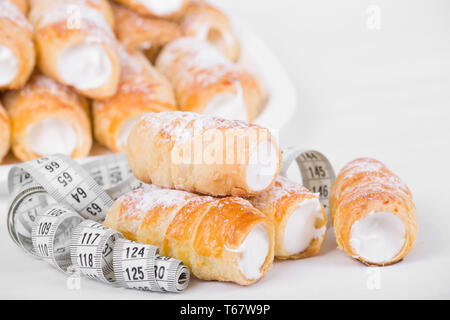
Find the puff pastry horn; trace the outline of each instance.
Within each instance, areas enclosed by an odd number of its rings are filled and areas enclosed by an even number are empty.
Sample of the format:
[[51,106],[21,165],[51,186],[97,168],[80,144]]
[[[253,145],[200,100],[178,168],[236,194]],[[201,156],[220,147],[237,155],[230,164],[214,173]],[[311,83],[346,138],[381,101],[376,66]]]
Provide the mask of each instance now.
[[240,50],[239,42],[232,28],[229,20],[226,14],[217,8],[202,1],[191,1],[181,21],[180,25],[184,35],[197,38],[204,41],[207,41],[223,52],[224,55],[229,59],[233,61],[237,61],[239,56]]
[[116,152],[124,151],[129,132],[142,114],[151,111],[156,112],[172,110],[176,110],[176,104],[172,86],[168,80],[155,69],[150,64],[146,58],[141,54],[138,53],[130,54],[122,48],[121,53],[122,74],[118,90],[115,96],[106,100],[98,101],[93,101],[93,109],[94,131],[96,139],[107,147]]
[[24,15],[26,11],[26,2],[18,1],[0,0],[0,89],[17,89],[21,87],[25,84],[32,72],[35,65],[35,49],[33,41],[33,28]]
[[173,41],[164,47],[156,60],[156,67],[172,81],[176,92],[177,99],[182,110],[214,115],[234,120],[252,121],[259,115],[262,105],[262,93],[258,82],[248,73],[238,66],[229,61],[220,51],[210,44],[195,38],[184,37]]
[[76,94],[67,87],[57,83],[46,76],[34,74],[26,86],[20,90],[10,91],[5,94],[3,101],[10,115],[12,126],[12,149],[16,157],[23,161],[27,161],[36,158],[55,153],[61,153],[76,157],[82,157],[88,155],[92,142],[91,128],[88,113],[88,104],[87,100]]
[[0,163],[1,163],[4,157],[8,152],[10,147],[10,135],[11,129],[10,124],[10,120],[8,114],[0,102]]
[[196,277],[206,280],[232,281],[241,285],[247,285],[255,282],[262,278],[271,267],[273,262],[274,230],[272,222],[247,201],[236,197],[230,197],[218,199],[207,196],[201,196],[182,191],[156,188],[135,190],[121,197],[116,201],[107,214],[104,224],[123,233],[125,237],[131,240],[158,246],[162,255],[174,257],[181,260],[188,266]]
[[128,139],[126,152],[131,169],[137,178],[147,183],[152,183],[163,187],[179,189],[211,195],[223,196],[227,195],[242,196],[248,196],[260,193],[271,187],[280,169],[280,153],[277,143],[268,130],[259,126],[239,121],[233,121],[187,112],[172,111],[172,112],[149,113],[145,114],[131,132]]
[[120,60],[118,50],[117,41],[112,30],[113,18],[112,10],[107,0],[91,1],[67,0],[52,1],[48,0],[31,0],[30,20],[34,24],[39,67],[42,72],[59,82],[71,86],[79,93],[94,99],[104,99],[114,95],[118,86],[120,74]]
[[327,217],[326,212],[319,200],[318,196],[299,184],[280,176],[279,175],[273,187],[259,195],[248,199],[253,205],[268,217],[275,224],[275,257],[283,259],[296,259],[308,257],[316,254],[320,249],[325,239],[327,228]]
[[118,39],[128,50],[140,50],[144,51],[146,56],[152,61],[154,61],[161,48],[169,42],[182,36],[182,31],[178,24],[165,20],[146,17],[143,16],[122,5],[112,5],[115,16],[115,32]]
[[187,6],[189,0],[114,0],[119,3],[120,3],[141,14],[146,16],[159,18],[170,19],[176,19],[180,17],[185,10]]
[[413,246],[417,232],[417,219],[411,193],[407,186],[381,162],[371,158],[360,158],[348,163],[340,172],[332,188],[330,196],[330,205],[332,221],[338,245],[346,253],[366,264],[375,265],[388,265],[399,261],[409,253]]

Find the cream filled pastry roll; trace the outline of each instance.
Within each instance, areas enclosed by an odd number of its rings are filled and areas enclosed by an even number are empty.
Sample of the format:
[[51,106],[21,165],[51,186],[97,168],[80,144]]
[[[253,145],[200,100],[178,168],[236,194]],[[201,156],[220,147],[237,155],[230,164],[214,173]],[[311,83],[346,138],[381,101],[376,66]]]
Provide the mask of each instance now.
[[220,50],[227,58],[233,61],[237,61],[239,56],[240,50],[239,42],[231,26],[228,16],[223,12],[217,8],[203,1],[191,1],[180,23],[181,28],[185,36],[194,37],[210,43]]
[[117,90],[120,74],[120,60],[116,38],[112,30],[113,18],[112,10],[107,0],[60,0],[56,1],[44,0],[31,0],[31,9],[29,17],[35,28],[35,36],[38,55],[38,66],[42,72],[61,83],[71,86],[79,93],[94,99],[103,99],[113,96]]
[[0,89],[18,89],[24,85],[32,72],[35,65],[35,47],[33,41],[33,28],[26,18],[25,15],[27,8],[25,1],[0,0]]
[[10,148],[10,137],[11,129],[9,116],[4,108],[0,102],[0,163],[1,163],[3,159],[8,152]]
[[173,82],[180,108],[184,111],[191,111],[213,115],[234,120],[252,121],[259,115],[262,105],[262,92],[257,80],[240,67],[230,61],[217,49],[211,44],[195,38],[185,37],[173,41],[164,47],[156,60],[156,67]]
[[115,32],[118,40],[129,50],[141,50],[145,52],[147,56],[154,60],[155,55],[160,52],[161,47],[174,40],[182,36],[181,28],[175,22],[147,17],[143,16],[128,8],[121,5],[114,4],[112,5],[115,17]]
[[139,116],[146,112],[155,112],[176,110],[176,103],[172,86],[169,81],[154,68],[142,54],[138,53],[130,54],[123,49],[121,51],[121,69],[122,67],[121,79],[117,93],[111,98],[104,100],[93,102],[94,133],[97,140],[115,152],[120,152],[125,150],[127,140],[129,133],[134,125],[138,122]]
[[326,212],[323,206],[320,202],[318,196],[299,184],[292,181],[279,175],[273,187],[259,195],[248,199],[253,205],[268,217],[274,223],[275,229],[275,257],[283,259],[296,259],[309,257],[318,253],[325,239],[327,228],[327,217]]
[[252,124],[241,121],[233,121],[189,112],[171,111],[156,113],[148,113],[142,116],[139,122],[133,128],[128,138],[126,153],[131,169],[137,178],[147,183],[152,183],[163,187],[219,196],[231,195],[236,196],[248,196],[260,193],[271,187],[280,169],[280,153],[277,143],[268,129]]
[[153,188],[135,190],[119,198],[108,212],[104,225],[122,232],[127,239],[158,246],[162,255],[174,257],[183,261],[191,270],[196,277],[205,280],[231,281],[241,285],[249,285],[261,279],[272,266],[274,254],[274,228],[271,221],[244,199],[236,197],[228,197],[219,199],[207,196],[201,196],[178,190]]
[[118,3],[122,4],[139,13],[146,16],[160,18],[169,19],[174,20],[179,18],[185,10],[188,4],[188,0],[114,0]]
[[339,248],[345,251],[345,253],[369,265],[388,265],[399,261],[412,250],[417,232],[417,219],[411,193],[407,186],[381,162],[371,158],[359,158],[347,164],[340,172],[332,188],[330,195],[330,207],[333,226]]
[[88,114],[88,103],[86,99],[78,95],[67,87],[56,82],[46,76],[34,74],[26,86],[20,90],[10,91],[5,94],[3,101],[10,115],[12,126],[12,149],[16,157],[23,161],[27,161],[36,158],[56,153],[60,153],[75,157],[88,156],[92,143],[92,138],[90,122]]

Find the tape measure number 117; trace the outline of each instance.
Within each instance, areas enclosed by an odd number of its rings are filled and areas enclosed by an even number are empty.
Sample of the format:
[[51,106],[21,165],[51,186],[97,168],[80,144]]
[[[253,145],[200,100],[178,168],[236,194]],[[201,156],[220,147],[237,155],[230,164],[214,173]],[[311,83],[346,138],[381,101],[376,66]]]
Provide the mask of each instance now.
[[[125,240],[122,234],[101,224],[116,198],[136,188],[152,188],[135,179],[131,174],[126,157],[122,154],[107,156],[82,166],[69,157],[62,155],[53,155],[24,163],[11,169],[8,179],[10,194],[8,214],[8,230],[14,242],[28,253],[46,261],[59,270],[66,273],[73,272],[74,268],[87,277],[113,285],[149,291],[168,292],[181,292],[187,288],[190,276],[188,268],[179,260],[160,256],[157,247]],[[123,255],[123,252],[135,252],[135,254]]]

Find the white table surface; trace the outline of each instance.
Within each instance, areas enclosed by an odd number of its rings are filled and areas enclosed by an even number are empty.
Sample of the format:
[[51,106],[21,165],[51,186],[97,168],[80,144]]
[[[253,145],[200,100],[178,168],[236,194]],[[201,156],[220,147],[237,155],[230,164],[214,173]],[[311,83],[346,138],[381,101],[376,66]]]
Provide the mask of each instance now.
[[[276,261],[272,269],[263,280],[249,287],[242,287],[233,284],[193,280],[185,294],[168,294],[146,293],[112,287],[84,278],[78,291],[68,289],[66,276],[45,263],[27,256],[9,240],[4,217],[0,227],[0,298],[139,299],[273,299],[360,298],[364,299],[415,298],[450,298],[450,215],[448,203],[450,196],[450,50],[450,2],[445,0],[438,1],[374,0],[319,0],[314,1],[286,0],[229,0],[217,2],[240,18],[260,34],[280,59],[298,90],[299,108],[288,125],[280,133],[281,146],[296,145],[315,148],[326,154],[337,170],[355,157],[370,156],[383,161],[407,183],[414,194],[419,222],[419,233],[415,248],[400,264],[371,270],[337,250],[333,234],[329,232],[326,242],[319,255],[313,258],[294,261]],[[380,29],[367,28],[369,14],[380,11]],[[5,215],[5,200],[0,200],[0,214]],[[379,279],[375,288],[371,284],[374,279]]]

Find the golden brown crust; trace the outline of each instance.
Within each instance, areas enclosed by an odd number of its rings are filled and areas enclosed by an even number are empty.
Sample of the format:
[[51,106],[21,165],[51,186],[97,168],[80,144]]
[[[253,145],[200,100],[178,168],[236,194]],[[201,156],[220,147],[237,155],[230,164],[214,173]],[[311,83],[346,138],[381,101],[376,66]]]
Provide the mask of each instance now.
[[183,111],[190,111],[202,113],[215,96],[222,94],[232,94],[238,97],[242,94],[243,102],[247,109],[248,120],[253,121],[260,113],[262,106],[262,92],[258,82],[253,76],[238,66],[229,61],[212,46],[197,39],[184,37],[176,40],[168,44],[159,55],[155,66],[173,83],[176,93],[178,103]]
[[[15,78],[8,83],[0,85],[0,89],[16,89],[20,88],[25,84],[32,72],[35,65],[35,49],[33,41],[33,29],[25,17],[20,10],[10,3],[0,2],[0,29],[0,46],[4,46],[10,49],[18,61],[18,72]],[[22,10],[26,10],[25,6],[21,5]],[[22,2],[16,1],[18,5]]]
[[237,61],[239,57],[240,49],[239,42],[232,28],[229,20],[226,14],[217,8],[204,2],[195,1],[191,1],[180,23],[181,28],[185,36],[194,37],[207,41],[223,52],[226,57],[232,61]]
[[118,145],[118,135],[121,129],[121,125],[128,119],[136,118],[146,112],[155,112],[176,110],[176,103],[172,86],[169,81],[154,68],[150,64],[140,53],[129,54],[123,50],[122,54],[121,79],[117,93],[111,98],[105,100],[93,102],[93,111],[94,133],[97,140],[115,152],[120,152],[124,151],[125,145]]
[[30,147],[28,143],[28,131],[29,126],[42,120],[51,117],[60,117],[71,125],[78,137],[78,144],[71,156],[76,158],[87,156],[90,150],[92,143],[91,127],[88,114],[89,110],[88,101],[75,93],[68,88],[55,82],[49,78],[42,75],[34,74],[26,86],[20,90],[10,91],[5,94],[3,101],[11,117],[11,123],[12,149],[16,157],[23,161],[27,161],[42,156],[34,152]]
[[323,234],[319,237],[312,239],[307,248],[301,252],[294,254],[290,254],[286,249],[284,245],[284,236],[287,222],[292,214],[301,204],[305,199],[315,199],[319,201],[318,196],[299,184],[282,177],[278,177],[273,187],[261,194],[248,199],[252,204],[269,218],[275,224],[275,257],[282,259],[296,259],[309,257],[318,253],[325,239],[328,219],[324,207],[320,203],[321,212],[321,216],[316,218],[315,225],[316,229],[324,228]]
[[8,152],[10,147],[10,132],[11,134],[10,120],[8,114],[0,102],[0,163],[1,163],[4,157]]
[[137,179],[164,187],[178,189],[205,194],[221,196],[229,195],[240,196],[249,196],[261,193],[272,186],[279,171],[280,161],[278,162],[275,174],[271,182],[264,190],[254,191],[247,185],[246,176],[250,155],[258,144],[264,141],[270,141],[274,147],[280,160],[278,145],[267,129],[241,121],[233,121],[185,112],[147,113],[130,133],[127,146],[127,155],[130,166]]
[[[388,265],[400,261],[412,249],[417,233],[417,220],[415,212],[415,208],[409,188],[381,162],[371,158],[360,158],[352,161],[342,169],[333,185],[330,195],[330,207],[333,226],[338,246],[348,254],[366,264],[381,265]],[[404,246],[393,259],[379,263],[368,261],[358,255],[350,244],[351,230],[354,223],[372,212],[388,212],[397,216],[403,221],[406,230]]]
[[[121,232],[129,239],[158,246],[162,254],[180,259],[188,266],[196,277],[207,280],[231,281],[242,285],[246,285],[259,281],[271,267],[273,260],[274,234],[274,227],[269,219],[243,199],[232,197],[217,199],[206,196],[200,196],[182,191],[162,189],[141,189],[130,192],[118,199],[108,213],[104,224]],[[261,268],[261,277],[257,279],[247,279],[240,271],[238,265],[240,254],[232,251],[241,245],[251,230],[259,225],[263,226],[267,233],[270,242],[269,251],[265,261]]]
[[115,27],[115,32],[118,39],[128,50],[147,50],[159,51],[160,48],[170,42],[182,36],[182,32],[178,24],[170,21],[141,16],[141,15],[122,5],[113,4],[112,6],[114,11],[116,24]]
[[[183,3],[177,11],[167,14],[161,14],[152,11],[147,7],[139,0],[114,0],[117,2],[145,16],[156,18],[160,18],[172,20],[176,20],[180,18],[185,11],[187,7],[189,0],[183,0]],[[158,0],[154,0],[152,1],[158,2]]]
[[[105,21],[104,26],[96,23],[96,21],[88,19],[80,19],[78,27],[72,27],[66,20],[64,15],[60,20],[56,19],[55,21],[46,18],[46,14],[51,13],[52,7],[47,0],[36,0],[31,3],[30,19],[33,23],[35,28],[35,34],[36,48],[38,55],[38,66],[43,73],[61,83],[68,85],[61,76],[58,69],[58,61],[60,56],[64,49],[83,43],[93,41],[102,46],[108,56],[112,68],[111,73],[107,81],[99,87],[90,89],[74,88],[78,93],[93,99],[105,99],[114,95],[118,86],[120,75],[120,60],[118,50],[117,42],[110,26],[114,18],[108,2],[103,0],[101,2],[101,6],[96,6],[94,2],[88,1],[84,3],[91,9],[98,11]],[[48,20],[52,21],[50,23],[46,22]]]

